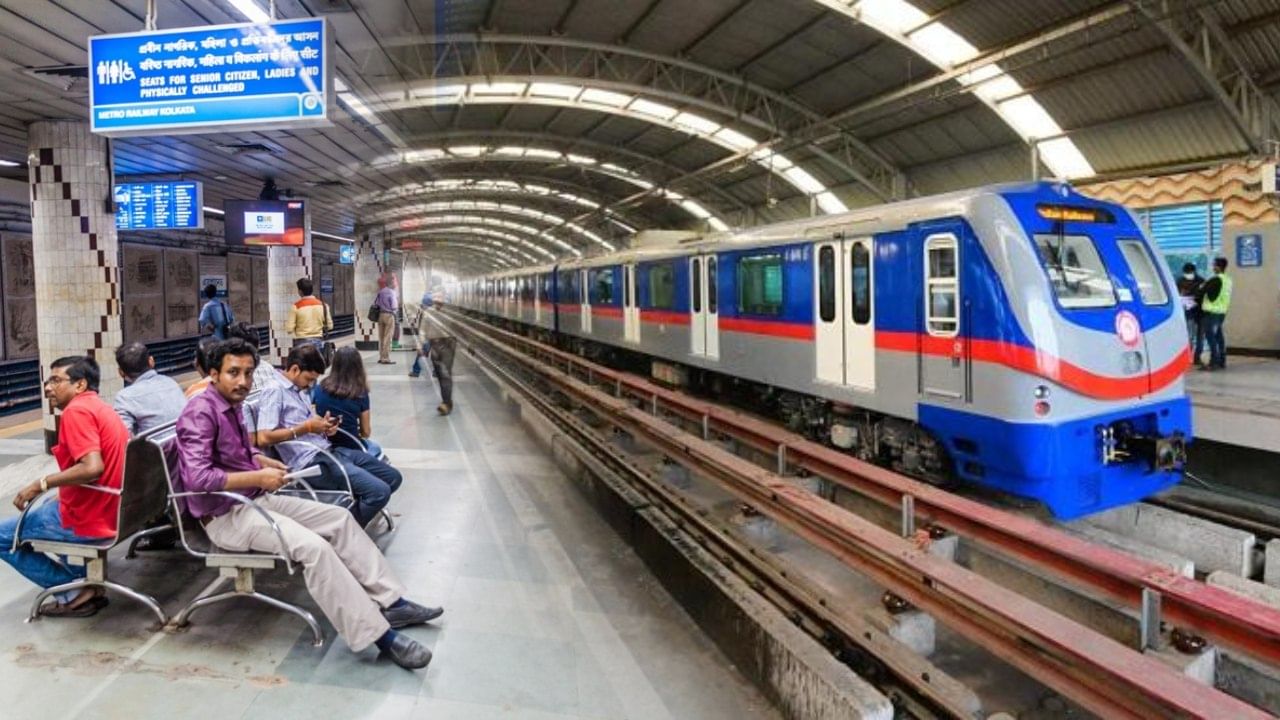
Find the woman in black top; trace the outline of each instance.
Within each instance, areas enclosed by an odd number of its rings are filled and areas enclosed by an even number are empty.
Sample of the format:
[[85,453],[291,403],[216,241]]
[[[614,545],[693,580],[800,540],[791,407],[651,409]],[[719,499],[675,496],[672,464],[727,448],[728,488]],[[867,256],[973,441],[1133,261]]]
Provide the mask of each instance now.
[[[335,352],[329,374],[312,390],[312,398],[317,415],[323,416],[327,413],[340,420],[339,428],[345,432],[340,432],[329,438],[336,447],[345,447],[358,450],[363,449],[375,458],[381,455],[381,446],[369,439],[371,434],[369,388],[366,372],[359,352],[354,347],[342,347]],[[364,443],[363,448],[350,436],[345,433],[360,437]]]

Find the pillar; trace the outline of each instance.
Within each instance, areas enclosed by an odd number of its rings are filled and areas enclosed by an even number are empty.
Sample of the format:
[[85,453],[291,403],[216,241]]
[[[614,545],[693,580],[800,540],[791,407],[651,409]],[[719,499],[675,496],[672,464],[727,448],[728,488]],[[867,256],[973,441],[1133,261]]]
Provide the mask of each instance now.
[[362,229],[356,235],[356,253],[354,272],[355,346],[362,350],[376,350],[378,346],[377,323],[368,320],[368,311],[379,289],[379,279],[384,270],[385,230],[380,227]]
[[405,325],[403,332],[411,335],[416,333],[413,323],[417,315],[417,308],[423,295],[429,290],[429,284],[431,268],[431,261],[422,251],[406,252],[404,259],[404,268],[401,286],[403,301],[405,305]]
[[[117,234],[111,204],[113,185],[108,140],[92,134],[84,121],[37,121],[28,126],[28,157],[33,245],[33,267],[37,312],[37,331],[41,378],[47,377],[51,361],[67,355],[91,355],[101,367],[100,394],[109,402],[122,386],[113,354],[122,341],[120,321],[120,278]],[[46,443],[50,448],[56,441],[58,419],[46,400],[42,401]]]
[[304,245],[291,247],[273,246],[268,248],[269,345],[268,356],[273,365],[282,366],[292,345],[292,337],[284,330],[290,308],[299,298],[296,282],[304,276],[313,280],[317,295],[319,279],[313,272],[310,209],[305,216]]

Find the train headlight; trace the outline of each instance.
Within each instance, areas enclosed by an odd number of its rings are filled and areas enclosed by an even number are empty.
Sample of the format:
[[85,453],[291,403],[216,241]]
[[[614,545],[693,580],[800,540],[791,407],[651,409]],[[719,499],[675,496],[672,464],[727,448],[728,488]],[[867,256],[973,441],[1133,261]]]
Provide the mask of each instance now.
[[1038,385],[1034,390],[1033,395],[1036,400],[1044,400],[1048,398],[1050,394],[1050,388],[1045,385]]
[[1041,400],[1034,404],[1034,412],[1039,417],[1043,417],[1048,415],[1051,409],[1050,405],[1047,401]]

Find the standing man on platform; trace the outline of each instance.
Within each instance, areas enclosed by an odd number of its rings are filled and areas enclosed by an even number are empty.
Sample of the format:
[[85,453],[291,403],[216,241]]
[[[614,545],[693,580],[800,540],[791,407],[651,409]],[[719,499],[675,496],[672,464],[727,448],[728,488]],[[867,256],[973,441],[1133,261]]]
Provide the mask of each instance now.
[[[130,435],[118,416],[99,396],[100,368],[90,356],[68,356],[54,361],[42,388],[52,407],[62,409],[58,430],[58,442],[52,451],[61,472],[47,476],[22,488],[12,502],[21,511],[50,489],[58,488],[58,497],[29,511],[21,528],[21,538],[81,543],[115,537],[126,450]],[[60,562],[43,553],[22,549],[11,553],[19,518],[13,517],[0,522],[0,558],[40,587],[51,588],[84,578],[86,568]],[[100,590],[87,588],[55,595],[56,602],[41,608],[40,615],[58,617],[90,617],[108,604]]]
[[384,276],[381,287],[376,296],[374,304],[379,310],[378,326],[379,340],[379,364],[395,364],[390,358],[390,352],[392,337],[395,327],[395,320],[398,303],[396,292],[392,285],[390,276]]
[[1200,356],[1203,345],[1203,335],[1201,331],[1202,311],[1200,307],[1200,300],[1204,278],[1199,275],[1197,267],[1194,263],[1186,262],[1182,269],[1182,275],[1177,281],[1177,287],[1184,312],[1184,318],[1187,326],[1189,346],[1195,354],[1193,358],[1196,364],[1200,365]]
[[[202,493],[232,493],[253,500],[248,505],[222,495],[199,495],[185,501],[185,511],[200,521],[212,542],[230,551],[281,552],[303,567],[304,580],[311,595],[353,651],[359,652],[374,644],[397,665],[407,669],[425,668],[432,658],[429,650],[396,629],[429,622],[442,614],[444,609],[424,607],[405,599],[406,590],[392,572],[383,554],[345,509],[333,505],[272,494],[287,483],[285,465],[268,458],[251,445],[240,407],[250,392],[253,372],[258,362],[256,347],[237,338],[220,344],[212,355],[212,388],[191,401],[177,423],[177,441],[180,457],[180,482],[184,491]],[[270,523],[276,524],[286,546],[280,548]]]
[[424,355],[428,358],[439,385],[441,402],[436,411],[441,415],[450,415],[452,408],[452,368],[456,347],[456,341],[427,311],[436,305],[430,292],[422,297],[417,330],[418,336],[422,344],[411,370],[410,377],[418,377],[420,372],[420,362]]
[[1225,369],[1225,338],[1223,326],[1230,307],[1233,284],[1233,279],[1227,274],[1228,260],[1222,256],[1214,260],[1213,266],[1214,276],[1205,282],[1203,299],[1201,306],[1203,311],[1202,330],[1208,343],[1210,352],[1210,364],[1200,369],[1214,370]]
[[333,321],[327,305],[313,294],[314,287],[311,278],[300,278],[296,283],[300,298],[290,309],[285,326],[285,331],[293,337],[293,347],[308,342],[319,349],[324,340],[325,334],[333,330]]
[[200,313],[198,320],[198,326],[201,332],[211,332],[214,338],[219,341],[227,339],[227,330],[235,321],[234,314],[226,304],[217,298],[218,289],[216,285],[210,284],[204,288],[203,293],[207,300]]

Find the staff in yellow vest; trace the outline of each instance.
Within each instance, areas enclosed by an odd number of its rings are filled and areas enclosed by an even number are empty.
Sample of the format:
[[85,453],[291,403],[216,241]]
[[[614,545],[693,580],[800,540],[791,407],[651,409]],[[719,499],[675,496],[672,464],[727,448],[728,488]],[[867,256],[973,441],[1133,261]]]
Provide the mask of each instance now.
[[1201,369],[1213,370],[1225,368],[1226,351],[1223,327],[1225,319],[1230,307],[1233,283],[1232,279],[1227,273],[1228,262],[1226,258],[1221,257],[1214,259],[1213,268],[1214,275],[1204,285],[1201,306],[1203,313],[1202,325],[1204,334],[1210,350],[1210,361],[1208,367],[1201,365]]

